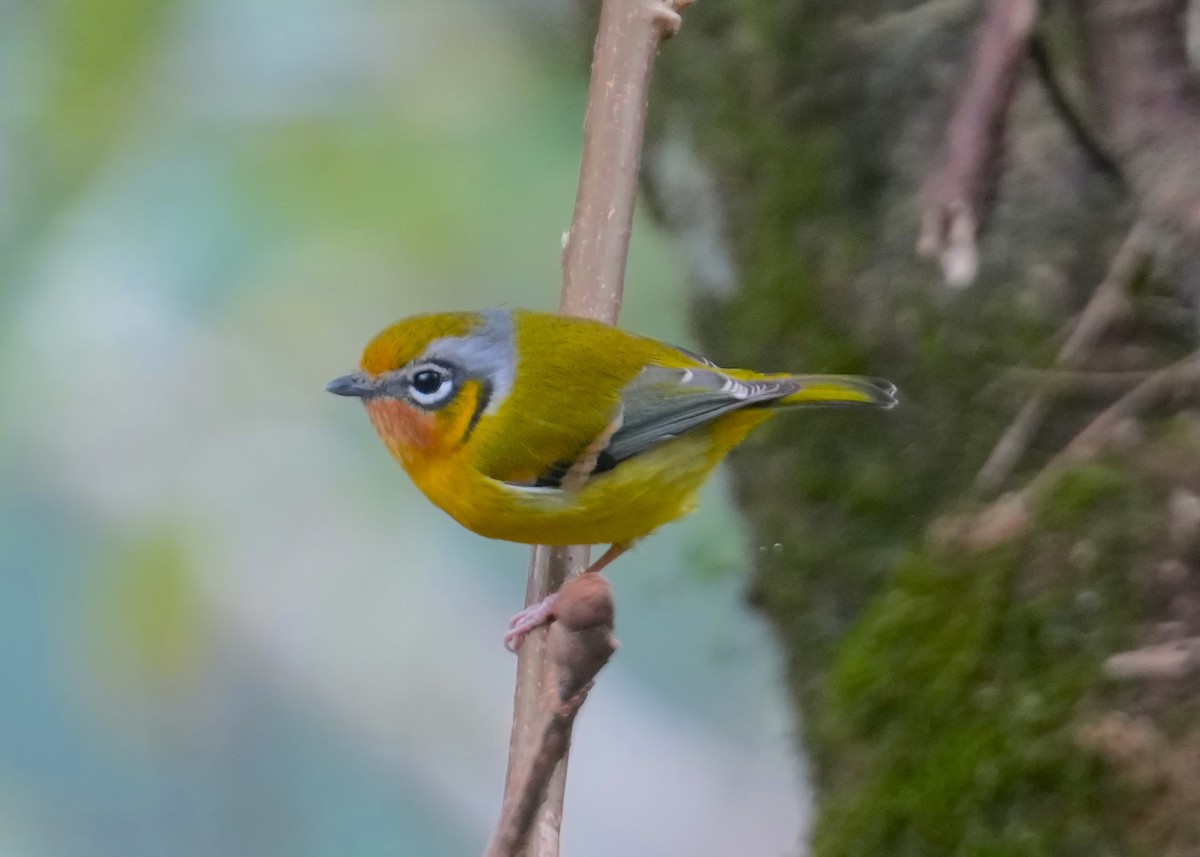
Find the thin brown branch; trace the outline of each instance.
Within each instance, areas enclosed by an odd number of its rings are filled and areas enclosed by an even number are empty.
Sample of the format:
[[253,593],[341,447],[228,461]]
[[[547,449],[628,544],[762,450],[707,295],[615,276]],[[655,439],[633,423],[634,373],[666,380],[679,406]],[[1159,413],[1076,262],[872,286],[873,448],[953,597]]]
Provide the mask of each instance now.
[[592,75],[584,128],[585,133],[581,174],[572,223],[563,252],[564,278],[560,312],[614,323],[621,298],[635,199],[650,75],[660,40],[674,33],[680,25],[680,13],[692,0],[604,0],[593,58]]
[[[1135,225],[1117,252],[1104,279],[1093,293],[1073,329],[1060,349],[1055,364],[1057,368],[1070,370],[1079,368],[1112,322],[1129,308],[1127,290],[1145,259],[1147,235],[1143,226]],[[1039,392],[1028,400],[1002,435],[976,477],[975,488],[982,492],[989,493],[999,488],[1009,477],[1042,425],[1049,408],[1047,393]]]
[[[547,631],[545,643],[547,674],[546,691],[537,710],[536,728],[532,730],[534,751],[520,758],[518,767],[512,772],[498,823],[484,857],[518,857],[526,845],[543,801],[569,746],[573,722],[595,677],[618,646],[612,636],[614,613],[611,586],[599,573],[574,577],[564,584],[555,603],[554,621]],[[548,832],[556,836],[555,826],[550,832],[540,828],[537,842]]]
[[1033,500],[1042,494],[1070,468],[1095,457],[1110,447],[1119,435],[1121,426],[1151,409],[1173,398],[1192,400],[1200,398],[1200,351],[1154,373],[1101,413],[1061,451],[1022,489],[1005,494],[980,512],[957,520],[939,523],[933,535],[940,541],[957,543],[970,550],[983,550],[1014,538],[1025,531],[1032,515]]
[[[661,40],[675,32],[680,24],[679,13],[691,0],[603,0],[593,59],[586,114],[580,179],[573,217],[562,258],[564,272],[560,311],[615,324],[619,310],[635,200],[649,80],[653,62]],[[527,637],[519,653],[505,800],[506,807],[523,790],[517,778],[540,753],[546,740],[538,711],[550,685],[552,668],[547,653],[547,631],[538,628]],[[557,857],[567,762],[569,722],[564,733],[562,751],[557,757],[532,823],[536,832],[524,852],[525,857]],[[532,551],[525,604],[532,605],[559,589],[570,574],[579,574],[587,565],[588,547],[537,547]]]
[[1197,352],[1153,374],[1100,414],[1039,472],[1026,489],[1031,492],[1038,492],[1060,476],[1064,470],[1083,461],[1093,458],[1107,448],[1117,433],[1116,429],[1125,421],[1139,416],[1151,408],[1173,397],[1192,399],[1200,392],[1200,352]]
[[963,87],[959,93],[946,128],[940,155],[923,188],[923,217],[917,248],[920,254],[937,259],[948,284],[962,287],[973,281],[978,267],[977,235],[986,216],[999,171],[1004,131],[1021,75],[1026,49],[1039,13],[1038,0],[989,0],[985,17],[975,42]]
[[1154,370],[1140,370],[1101,372],[1054,369],[1046,370],[1023,368],[1015,368],[1004,372],[1004,380],[1035,391],[1040,395],[1056,398],[1089,398],[1110,399],[1123,395],[1152,375]]
[[1023,405],[997,442],[975,479],[975,489],[981,493],[990,494],[1001,486],[1009,477],[1036,435],[1049,411],[1048,396],[1042,391],[1033,396]]
[[[540,726],[540,710],[551,685],[547,655],[547,629],[538,628],[530,632],[519,650],[508,766],[504,792],[504,805],[508,805],[520,788],[516,778],[537,752],[543,735]],[[572,569],[577,573],[587,566],[588,551],[586,547],[558,547],[536,546],[531,553],[525,605],[535,604],[560,588]],[[545,839],[554,843],[541,851],[531,850],[528,857],[557,857],[557,834],[561,821],[562,797],[565,793],[566,755],[564,751],[541,798],[548,807],[537,820],[538,826],[546,831],[534,841]]]
[[1035,32],[1030,41],[1030,57],[1050,103],[1058,115],[1063,124],[1090,164],[1097,172],[1123,187],[1124,179],[1119,168],[1071,100],[1058,74],[1046,39]]

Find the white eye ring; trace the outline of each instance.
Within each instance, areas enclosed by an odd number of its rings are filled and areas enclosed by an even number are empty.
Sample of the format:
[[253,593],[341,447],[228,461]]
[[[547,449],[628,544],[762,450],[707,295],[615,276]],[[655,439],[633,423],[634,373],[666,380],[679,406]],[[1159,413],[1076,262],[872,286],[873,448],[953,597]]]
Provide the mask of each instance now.
[[[412,373],[408,388],[408,393],[412,400],[419,405],[430,406],[439,404],[448,398],[453,390],[454,382],[452,375],[440,366],[422,366]],[[440,376],[440,382],[435,389],[418,390],[417,381],[424,374]]]

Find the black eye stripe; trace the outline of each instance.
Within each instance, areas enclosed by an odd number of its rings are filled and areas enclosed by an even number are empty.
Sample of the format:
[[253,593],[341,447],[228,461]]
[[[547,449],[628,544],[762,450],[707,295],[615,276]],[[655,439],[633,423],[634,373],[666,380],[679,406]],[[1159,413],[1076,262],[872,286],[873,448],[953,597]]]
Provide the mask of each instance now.
[[480,394],[475,408],[461,442],[464,443],[471,437],[490,401],[493,391],[491,383],[487,381],[480,381]]

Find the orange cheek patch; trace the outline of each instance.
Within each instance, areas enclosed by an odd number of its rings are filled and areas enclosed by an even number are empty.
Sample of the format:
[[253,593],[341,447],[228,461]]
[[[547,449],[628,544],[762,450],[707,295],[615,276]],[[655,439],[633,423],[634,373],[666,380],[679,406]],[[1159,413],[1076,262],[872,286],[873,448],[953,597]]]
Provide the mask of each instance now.
[[379,435],[394,452],[402,457],[413,451],[426,449],[432,441],[434,432],[434,419],[432,415],[423,413],[395,399],[374,399],[366,401],[366,408],[371,421]]

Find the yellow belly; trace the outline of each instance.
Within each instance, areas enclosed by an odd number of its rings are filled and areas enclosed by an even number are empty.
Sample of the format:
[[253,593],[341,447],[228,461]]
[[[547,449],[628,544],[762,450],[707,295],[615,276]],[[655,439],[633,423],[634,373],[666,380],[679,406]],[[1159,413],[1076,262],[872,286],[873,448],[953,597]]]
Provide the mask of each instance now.
[[607,472],[591,478],[576,491],[525,488],[494,480],[475,470],[463,459],[453,458],[408,469],[414,481],[433,502],[467,528],[486,537],[517,542],[558,545],[610,543],[629,544],[669,522],[690,513],[695,508],[698,489],[728,451],[769,414],[764,411],[735,413],[711,426],[665,442]]

